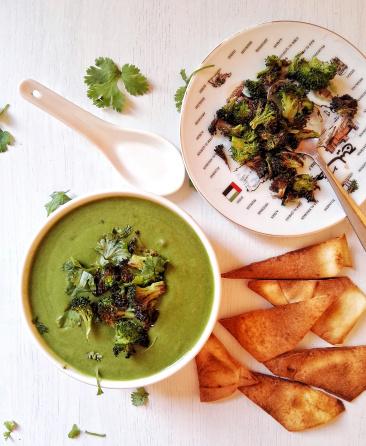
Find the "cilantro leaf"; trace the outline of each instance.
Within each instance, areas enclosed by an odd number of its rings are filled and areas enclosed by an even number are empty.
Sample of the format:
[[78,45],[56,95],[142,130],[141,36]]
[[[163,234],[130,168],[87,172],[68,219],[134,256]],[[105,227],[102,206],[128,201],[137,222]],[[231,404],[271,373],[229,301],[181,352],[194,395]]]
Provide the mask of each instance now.
[[126,101],[126,97],[123,91],[122,92],[117,83],[121,80],[127,91],[132,95],[136,96],[145,94],[148,90],[148,82],[145,76],[143,76],[138,68],[131,64],[124,64],[121,71],[112,59],[104,57],[100,57],[95,60],[95,66],[90,66],[87,70],[84,79],[85,84],[88,86],[87,95],[93,102],[97,106],[101,108],[110,107],[119,112],[123,111]]
[[106,434],[97,433],[85,430],[85,434],[93,436],[102,437],[102,438],[106,437]]
[[50,196],[51,200],[47,203],[45,204],[45,208],[47,212],[47,216],[48,216],[57,209],[64,204],[72,200],[66,193],[70,191],[54,191]]
[[39,322],[38,316],[32,320],[32,324],[33,323],[40,334],[43,335],[49,332],[49,330],[47,326],[40,321]]
[[120,113],[124,106],[126,100],[125,96],[118,87],[118,81],[121,75],[121,72],[116,64],[109,58],[100,57],[95,60],[95,66],[91,66],[87,69],[84,81],[88,87],[87,95],[98,108],[111,107]]
[[133,392],[131,394],[131,400],[133,405],[137,407],[140,406],[146,405],[148,402],[149,393],[146,391],[144,387],[140,387]]
[[138,285],[146,285],[150,283],[160,279],[161,275],[165,272],[165,266],[168,261],[164,257],[160,256],[152,256],[150,255],[145,258],[143,262],[143,266],[140,273],[136,275],[132,282],[133,284]]
[[215,66],[213,65],[207,65],[197,69],[190,74],[190,76],[187,76],[186,71],[185,69],[181,69],[180,72],[181,77],[185,84],[177,89],[174,96],[175,103],[177,111],[180,112],[181,110],[182,104],[186,90],[192,77],[199,72],[203,70]]
[[79,428],[76,424],[73,424],[73,425],[69,433],[68,434],[68,438],[69,438],[73,439],[78,437],[79,436],[81,432]]
[[10,106],[10,104],[7,104],[1,108],[0,111],[0,116],[6,113],[6,112]]
[[97,366],[95,370],[96,375],[97,389],[97,396],[102,395],[104,393],[102,389],[100,381],[100,376],[99,369]]
[[112,232],[104,235],[98,242],[96,248],[96,252],[100,254],[100,257],[97,262],[101,266],[110,263],[117,265],[130,257],[131,255],[128,249],[128,243],[126,239],[130,233],[132,229],[129,225],[128,227],[124,228],[113,228]]
[[149,87],[147,79],[144,75],[142,75],[139,69],[134,65],[130,64],[126,64],[122,66],[121,74],[121,78],[123,82],[126,89],[131,95],[136,96],[144,95],[148,91]]
[[7,131],[4,131],[0,129],[0,153],[5,152],[8,150],[8,145],[10,145],[13,143],[14,139],[12,135]]
[[174,97],[177,111],[180,112],[181,110],[183,99],[187,88],[187,84],[183,86],[179,87],[176,92]]
[[11,438],[11,433],[16,429],[17,425],[18,424],[14,421],[6,421],[3,423],[6,429],[7,429],[3,434],[4,439],[7,440],[10,438]]

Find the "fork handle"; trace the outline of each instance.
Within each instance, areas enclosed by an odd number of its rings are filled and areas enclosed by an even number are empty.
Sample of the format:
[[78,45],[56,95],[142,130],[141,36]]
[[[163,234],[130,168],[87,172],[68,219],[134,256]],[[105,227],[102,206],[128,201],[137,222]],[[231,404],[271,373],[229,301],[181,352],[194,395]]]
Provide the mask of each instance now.
[[322,170],[328,180],[334,191],[353,228],[362,246],[366,251],[366,217],[363,213],[360,208],[350,196],[348,192],[343,187],[329,168],[325,160],[319,155],[314,156],[314,160]]

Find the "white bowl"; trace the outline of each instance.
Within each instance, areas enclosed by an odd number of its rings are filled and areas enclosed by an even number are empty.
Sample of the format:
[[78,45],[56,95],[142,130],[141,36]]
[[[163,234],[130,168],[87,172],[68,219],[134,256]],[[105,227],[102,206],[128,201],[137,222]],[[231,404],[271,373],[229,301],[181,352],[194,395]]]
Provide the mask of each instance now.
[[116,192],[105,192],[88,195],[74,199],[61,207],[51,215],[37,233],[27,251],[22,270],[21,283],[22,307],[26,325],[32,338],[38,347],[54,365],[70,376],[87,384],[96,385],[96,378],[85,375],[69,365],[65,369],[64,361],[55,354],[38,332],[33,323],[29,297],[29,280],[32,262],[35,254],[44,237],[55,224],[71,211],[87,203],[105,198],[118,197],[133,197],[145,199],[159,204],[170,210],[182,218],[195,232],[204,246],[210,260],[214,281],[214,292],[212,308],[206,325],[200,336],[191,349],[175,362],[166,368],[152,375],[132,380],[107,380],[101,379],[102,386],[108,388],[128,388],[144,386],[160,381],[172,375],[182,368],[197,355],[205,343],[213,329],[217,318],[220,303],[221,291],[221,284],[220,273],[215,253],[210,243],[204,233],[193,219],[176,205],[164,198],[149,193],[125,190]]

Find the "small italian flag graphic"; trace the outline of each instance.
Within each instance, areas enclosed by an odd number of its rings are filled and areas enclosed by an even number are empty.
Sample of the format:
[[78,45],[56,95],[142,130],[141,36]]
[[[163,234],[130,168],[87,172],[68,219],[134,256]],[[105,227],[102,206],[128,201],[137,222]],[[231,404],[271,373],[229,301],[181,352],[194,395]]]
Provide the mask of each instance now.
[[229,186],[223,191],[223,195],[231,202],[232,202],[235,200],[242,190],[236,183],[232,182],[231,182]]

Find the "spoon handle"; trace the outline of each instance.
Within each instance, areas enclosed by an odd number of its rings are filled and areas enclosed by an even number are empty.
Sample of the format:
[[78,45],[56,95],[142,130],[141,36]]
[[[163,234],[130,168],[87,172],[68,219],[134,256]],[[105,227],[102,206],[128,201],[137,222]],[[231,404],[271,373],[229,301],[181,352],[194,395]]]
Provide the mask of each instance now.
[[107,147],[108,143],[113,137],[113,130],[115,126],[102,120],[74,104],[33,79],[23,80],[19,87],[20,93],[23,98],[54,117],[73,129],[79,132],[93,143],[101,148]]
[[325,175],[333,189],[351,224],[362,246],[366,251],[366,216],[362,212],[360,208],[350,196],[348,192],[344,189],[335,176],[330,170],[323,158],[319,154],[315,156],[314,155],[314,159]]

